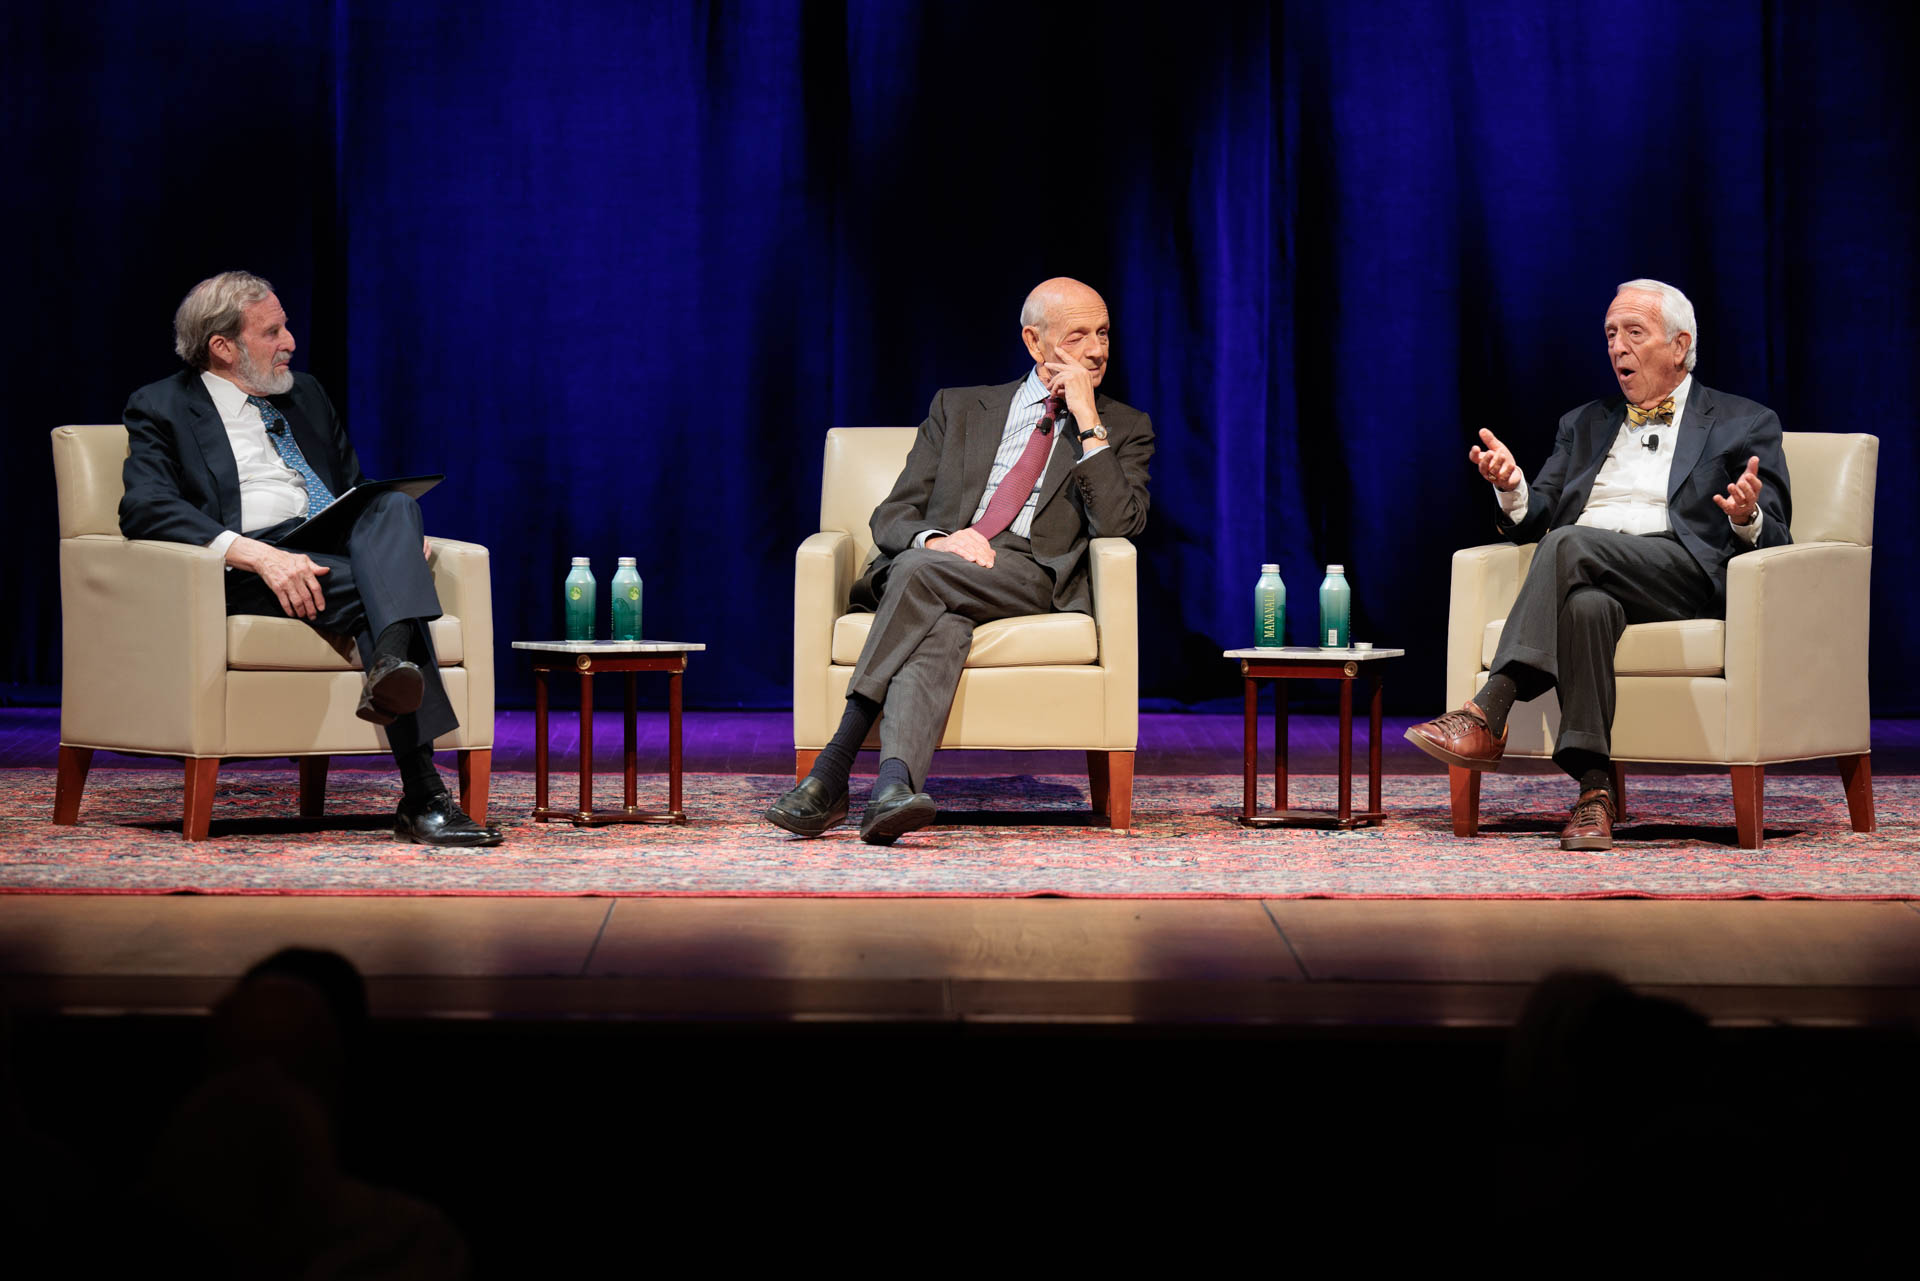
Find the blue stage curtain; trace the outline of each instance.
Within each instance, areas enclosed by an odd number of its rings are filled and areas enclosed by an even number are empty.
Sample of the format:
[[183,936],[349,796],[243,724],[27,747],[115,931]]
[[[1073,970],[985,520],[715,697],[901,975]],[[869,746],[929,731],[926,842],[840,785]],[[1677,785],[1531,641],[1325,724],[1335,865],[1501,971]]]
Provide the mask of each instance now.
[[[1116,329],[1112,393],[1155,415],[1154,518],[1141,543],[1143,694],[1194,703],[1236,688],[1219,649],[1247,641],[1258,564],[1282,564],[1296,639],[1307,639],[1323,565],[1346,564],[1359,637],[1412,650],[1389,684],[1397,711],[1438,707],[1450,550],[1492,540],[1492,501],[1463,458],[1477,428],[1491,426],[1535,469],[1564,410],[1611,390],[1600,319],[1619,280],[1654,275],[1686,288],[1700,311],[1700,381],[1772,404],[1790,430],[1869,430],[1882,436],[1873,687],[1881,713],[1920,710],[1908,636],[1920,620],[1899,565],[1914,546],[1916,279],[1916,100],[1895,10],[1881,5],[1417,0],[1244,6],[825,3],[355,2],[259,7],[103,0],[9,5],[0,18],[9,93],[0,114],[18,291],[5,313],[22,548],[0,570],[12,623],[0,644],[0,678],[18,688],[58,681],[58,590],[44,430],[66,421],[114,421],[130,389],[172,370],[167,319],[184,289],[211,270],[244,265],[276,280],[311,369],[334,391],[372,473],[446,470],[450,481],[424,500],[430,529],[491,546],[499,640],[555,634],[567,556],[638,557],[650,635],[707,641],[688,688],[695,705],[784,706],[789,696],[792,550],[816,525],[822,434],[831,425],[917,424],[937,386],[1020,377],[1017,312],[1027,287],[1049,274],[1076,274],[1107,293]],[[526,676],[502,649],[503,703],[526,697]]]

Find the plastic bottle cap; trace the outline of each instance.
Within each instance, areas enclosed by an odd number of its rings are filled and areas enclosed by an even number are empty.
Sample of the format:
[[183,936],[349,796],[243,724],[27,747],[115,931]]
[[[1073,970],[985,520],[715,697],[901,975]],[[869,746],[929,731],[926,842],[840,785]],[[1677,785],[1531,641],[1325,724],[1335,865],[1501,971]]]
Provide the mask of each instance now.
[[588,557],[572,557],[571,564],[576,567],[588,566],[590,562]]
[[1276,574],[1280,571],[1278,565],[1273,563],[1262,564],[1260,572],[1263,574]]
[[1330,575],[1343,574],[1344,570],[1342,564],[1329,564],[1326,572]]
[[618,558],[618,565],[624,567],[636,567],[636,557],[622,557]]

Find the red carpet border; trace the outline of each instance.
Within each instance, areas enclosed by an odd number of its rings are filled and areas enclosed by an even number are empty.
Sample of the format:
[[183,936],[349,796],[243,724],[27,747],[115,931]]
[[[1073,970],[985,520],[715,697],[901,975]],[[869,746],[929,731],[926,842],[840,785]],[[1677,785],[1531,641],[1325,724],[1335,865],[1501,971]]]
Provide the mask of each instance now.
[[[0,770],[0,892],[441,895],[955,896],[1584,898],[1588,896],[1920,898],[1920,778],[1876,779],[1878,832],[1851,831],[1838,778],[1803,775],[1768,780],[1766,844],[1760,852],[1735,848],[1729,783],[1725,775],[1647,776],[1629,781],[1630,818],[1611,853],[1562,853],[1556,839],[1572,789],[1563,778],[1488,776],[1483,789],[1483,835],[1463,841],[1450,835],[1444,776],[1390,776],[1386,781],[1387,825],[1348,832],[1243,829],[1231,822],[1242,795],[1238,776],[1149,777],[1136,780],[1135,827],[1125,834],[1075,823],[1087,806],[1086,779],[1069,776],[950,777],[931,783],[948,821],[886,848],[863,845],[849,826],[813,842],[789,838],[756,816],[789,782],[773,775],[688,775],[688,826],[583,828],[531,822],[532,776],[496,775],[490,816],[508,830],[508,844],[494,850],[437,852],[391,839],[392,774],[335,770],[326,820],[299,820],[293,771],[225,774],[215,800],[212,840],[189,844],[178,836],[182,784],[174,771],[95,769],[76,828],[51,825],[52,770]],[[1331,777],[1295,778],[1294,805],[1331,806]],[[601,805],[620,796],[619,777],[600,775],[595,788]],[[665,780],[642,779],[641,805],[660,805]],[[555,804],[572,801],[572,781],[556,777]],[[855,820],[869,779],[855,778]]]

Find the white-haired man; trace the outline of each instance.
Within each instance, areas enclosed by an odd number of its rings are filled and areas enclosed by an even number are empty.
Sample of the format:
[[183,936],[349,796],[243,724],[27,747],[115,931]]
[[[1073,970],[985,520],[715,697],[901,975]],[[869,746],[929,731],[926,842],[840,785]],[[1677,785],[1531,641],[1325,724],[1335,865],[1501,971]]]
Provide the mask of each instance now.
[[134,392],[123,413],[130,440],[119,519],[125,536],[200,544],[223,554],[228,614],[285,613],[323,631],[355,638],[366,672],[358,716],[385,728],[404,785],[394,833],[404,839],[437,846],[497,846],[500,832],[472,821],[449,795],[432,761],[432,743],[458,724],[443,686],[426,624],[441,613],[429,568],[419,506],[407,495],[385,491],[360,512],[337,545],[302,552],[277,545],[306,519],[367,478],[332,404],[314,377],[289,368],[295,345],[284,310],[267,280],[236,270],[201,281],[183,300],[175,315],[175,350],[189,368]]
[[1504,628],[1486,683],[1461,709],[1408,729],[1408,740],[1439,760],[1476,771],[1498,767],[1511,705],[1557,688],[1562,715],[1553,760],[1579,782],[1579,794],[1560,842],[1568,850],[1610,850],[1617,805],[1612,789],[1610,738],[1615,696],[1614,654],[1626,625],[1722,614],[1727,560],[1752,548],[1790,543],[1791,494],[1778,417],[1753,401],[1709,389],[1692,379],[1699,341],[1693,306],[1677,288],[1644,278],[1621,284],[1604,318],[1609,359],[1623,396],[1591,401],[1561,418],[1552,455],[1530,483],[1495,432],[1483,428],[1468,458],[1497,493],[1500,530],[1516,543],[1540,543]]
[[1087,552],[1090,537],[1138,535],[1148,512],[1148,464],[1155,444],[1149,416],[1097,393],[1110,364],[1110,322],[1098,292],[1075,280],[1055,277],[1033,288],[1021,312],[1021,339],[1033,366],[1021,379],[1001,385],[938,391],[893,490],[870,518],[877,555],[853,589],[853,601],[877,615],[851,679],[844,719],[807,778],[780,798],[764,817],[798,836],[817,837],[847,816],[850,768],[875,719],[880,719],[880,769],[859,826],[862,840],[884,845],[933,821],[937,807],[922,788],[978,623],[1029,613],[1092,611]]

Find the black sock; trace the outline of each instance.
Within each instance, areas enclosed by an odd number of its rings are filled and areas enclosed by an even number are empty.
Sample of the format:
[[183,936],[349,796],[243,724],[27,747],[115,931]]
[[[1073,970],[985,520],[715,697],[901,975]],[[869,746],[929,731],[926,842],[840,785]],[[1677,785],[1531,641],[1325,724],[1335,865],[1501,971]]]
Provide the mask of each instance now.
[[403,782],[403,800],[410,803],[418,803],[444,792],[446,788],[433,762],[433,750],[431,745],[425,745],[410,751],[397,751],[393,754]]
[[403,620],[391,624],[382,630],[374,643],[371,665],[376,665],[384,659],[407,659],[414,631],[411,621]]
[[915,791],[910,772],[905,762],[899,758],[891,757],[883,760],[880,765],[873,789],[876,794],[889,783],[900,783]]
[[849,694],[840,726],[814,763],[809,776],[822,782],[835,794],[847,787],[855,757],[880,713],[881,704],[860,694]]
[[1485,715],[1489,729],[1497,739],[1504,731],[1508,716],[1517,694],[1517,687],[1512,678],[1503,674],[1493,674],[1472,700]]
[[1599,753],[1577,749],[1569,749],[1555,754],[1554,760],[1567,774],[1577,780],[1582,793],[1597,789],[1606,791],[1617,805],[1618,797],[1613,795],[1614,782],[1611,758]]

